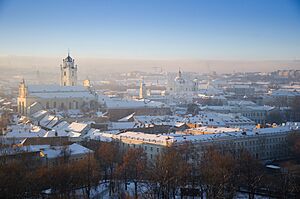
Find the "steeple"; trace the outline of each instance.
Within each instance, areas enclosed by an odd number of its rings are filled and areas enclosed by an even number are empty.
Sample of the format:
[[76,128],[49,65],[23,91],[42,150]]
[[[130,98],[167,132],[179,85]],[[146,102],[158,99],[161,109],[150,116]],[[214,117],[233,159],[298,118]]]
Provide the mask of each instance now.
[[143,77],[140,83],[139,99],[140,98],[141,99],[145,99],[147,95],[146,85],[144,81],[144,79]]
[[63,63],[61,66],[61,85],[64,86],[75,86],[77,83],[77,67],[74,63],[74,59],[70,56],[70,52],[68,49],[68,55],[64,60],[63,58]]

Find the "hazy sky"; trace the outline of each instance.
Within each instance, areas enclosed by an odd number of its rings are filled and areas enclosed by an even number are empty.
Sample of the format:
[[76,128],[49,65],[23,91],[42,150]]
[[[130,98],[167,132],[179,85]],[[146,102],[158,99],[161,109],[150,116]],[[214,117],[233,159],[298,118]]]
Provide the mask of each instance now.
[[292,60],[300,58],[300,1],[294,0],[118,0],[15,0],[0,0],[0,56],[14,55],[21,56],[45,56],[62,58],[70,47],[72,54],[78,57],[145,59],[201,59],[224,60]]

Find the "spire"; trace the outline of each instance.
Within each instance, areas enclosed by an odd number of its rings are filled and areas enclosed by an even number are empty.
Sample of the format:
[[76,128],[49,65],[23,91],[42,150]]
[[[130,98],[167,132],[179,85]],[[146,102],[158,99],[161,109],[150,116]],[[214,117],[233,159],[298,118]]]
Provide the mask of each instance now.
[[70,49],[68,47],[68,55],[65,60],[68,62],[72,62],[73,60],[70,56]]
[[181,77],[182,73],[181,75],[181,70],[179,66],[178,78],[179,77]]

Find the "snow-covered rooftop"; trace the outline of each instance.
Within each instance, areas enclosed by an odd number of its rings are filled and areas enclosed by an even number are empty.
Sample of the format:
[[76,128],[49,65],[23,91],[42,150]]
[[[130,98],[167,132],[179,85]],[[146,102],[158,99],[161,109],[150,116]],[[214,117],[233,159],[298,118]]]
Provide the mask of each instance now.
[[42,129],[41,127],[30,124],[17,124],[19,125],[14,125],[8,126],[8,131],[6,135],[4,136],[7,138],[14,138],[12,137],[19,138],[36,137],[42,137],[46,134],[46,130]]
[[68,130],[71,131],[75,132],[80,133],[89,125],[85,123],[72,122],[68,127]]
[[110,130],[116,130],[129,129],[133,128],[138,124],[135,122],[111,122],[111,123],[108,128]]
[[42,151],[42,152],[46,157],[50,159],[55,158],[61,157],[63,152],[63,150],[65,150],[72,155],[77,155],[93,153],[93,151],[76,143],[66,146],[59,146],[41,145],[36,145],[26,146],[26,150],[29,151]]
[[140,123],[145,125],[149,124],[162,125],[169,125],[174,126],[178,123],[191,123],[198,124],[204,126],[238,126],[251,125],[255,125],[255,122],[254,122],[248,118],[240,115],[230,114],[224,114],[212,112],[201,112],[197,115],[193,116],[183,116],[185,117],[177,116],[167,116],[169,115],[161,116],[134,116],[135,120]]
[[[121,133],[117,135],[113,135],[113,139],[125,140],[129,139],[135,141],[135,142],[148,143],[160,145],[168,145],[187,141],[194,142],[207,142],[230,139],[252,137],[264,135],[269,134],[274,134],[289,133],[293,129],[299,129],[300,123],[295,123],[295,124],[275,127],[273,128],[266,128],[247,130],[246,131],[229,128],[227,130],[224,128],[219,129],[217,128],[214,129],[215,133],[205,134],[191,134],[181,133],[159,134],[150,134],[139,132],[127,132]],[[209,130],[205,126],[203,130]]]
[[51,129],[58,123],[61,118],[60,116],[52,115],[46,115],[46,116],[42,118],[39,122],[39,125],[43,127],[45,127]]
[[107,107],[112,109],[115,108],[135,108],[146,107],[150,107],[157,108],[166,107],[166,104],[162,103],[162,102],[146,100],[128,100],[117,98],[107,98],[105,102]]
[[95,96],[88,90],[83,86],[69,86],[51,85],[28,85],[28,92],[30,96],[33,96],[41,98],[95,98]]

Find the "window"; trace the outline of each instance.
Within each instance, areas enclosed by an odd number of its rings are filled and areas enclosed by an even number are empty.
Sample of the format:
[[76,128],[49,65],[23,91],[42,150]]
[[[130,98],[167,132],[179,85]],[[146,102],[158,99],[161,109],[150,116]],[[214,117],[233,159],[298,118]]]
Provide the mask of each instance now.
[[66,71],[64,71],[64,76],[66,76]]
[[53,108],[56,108],[56,102],[53,102]]
[[69,109],[72,109],[72,104],[73,103],[69,102]]
[[49,109],[49,102],[46,102],[46,108]]

